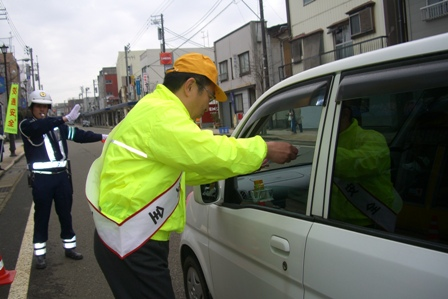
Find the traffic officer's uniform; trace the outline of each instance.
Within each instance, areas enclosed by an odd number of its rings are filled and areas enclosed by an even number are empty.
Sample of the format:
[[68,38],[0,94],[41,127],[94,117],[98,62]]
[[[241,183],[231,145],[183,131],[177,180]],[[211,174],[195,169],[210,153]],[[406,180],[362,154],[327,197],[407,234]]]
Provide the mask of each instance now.
[[[104,136],[88,131],[84,131],[74,127],[65,125],[63,117],[49,117],[37,118],[33,116],[23,120],[19,125],[22,136],[29,174],[29,183],[32,188],[32,193],[35,206],[34,219],[34,234],[33,238],[34,252],[37,262],[36,267],[40,269],[45,268],[46,242],[48,238],[48,227],[53,198],[55,203],[55,209],[58,215],[61,228],[61,237],[66,256],[76,260],[82,259],[82,255],[74,251],[76,247],[76,236],[72,226],[71,208],[73,191],[68,156],[67,139],[80,143],[85,143],[101,141]],[[32,111],[32,104],[47,104],[51,107],[52,101],[50,96],[43,91],[39,90],[32,92],[29,96],[29,106]]]
[[141,99],[121,123],[116,126],[107,139],[102,154],[91,167],[86,183],[86,194],[92,210],[97,232],[95,236],[95,255],[115,296],[119,298],[173,298],[168,266],[162,261],[166,260],[168,253],[168,241],[171,232],[182,232],[186,222],[185,199],[185,184],[194,185],[213,182],[240,174],[252,172],[259,168],[267,152],[267,145],[260,136],[246,139],[237,139],[224,136],[214,136],[211,131],[198,128],[179,98],[163,85],[158,85],[155,91]]

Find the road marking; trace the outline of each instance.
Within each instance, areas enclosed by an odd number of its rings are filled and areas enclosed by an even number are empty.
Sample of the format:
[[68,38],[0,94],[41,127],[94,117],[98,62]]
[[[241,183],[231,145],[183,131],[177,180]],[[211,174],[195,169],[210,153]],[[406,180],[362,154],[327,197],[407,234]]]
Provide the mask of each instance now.
[[32,262],[33,254],[33,247],[32,240],[34,223],[33,219],[34,211],[34,202],[31,206],[29,215],[24,233],[18,258],[16,265],[16,275],[10,289],[8,299],[27,299],[27,295],[29,283]]

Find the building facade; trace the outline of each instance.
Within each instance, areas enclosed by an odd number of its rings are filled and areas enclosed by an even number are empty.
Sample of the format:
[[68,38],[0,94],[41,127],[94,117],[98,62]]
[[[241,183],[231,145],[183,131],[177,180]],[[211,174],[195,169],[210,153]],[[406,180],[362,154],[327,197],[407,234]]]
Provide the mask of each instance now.
[[[148,49],[140,55],[140,63],[141,69],[135,73],[135,77],[136,81],[140,81],[141,89],[140,98],[147,94],[152,92],[159,83],[160,85],[163,81],[166,69],[170,68],[172,64],[161,64],[160,53],[161,53],[160,49]],[[203,48],[181,48],[171,49],[167,48],[165,53],[171,53],[173,62],[179,57],[185,54],[194,52],[203,54],[213,59],[214,55],[213,48],[209,47],[205,47]]]
[[333,61],[375,50],[385,47],[446,32],[448,31],[448,0],[388,0],[376,1],[368,0],[335,0],[331,1],[319,0],[303,0],[297,1],[287,0],[287,14],[291,35],[291,61],[285,63],[282,70],[284,77]]
[[408,41],[443,33],[448,32],[448,0],[405,0],[405,15],[407,22]]

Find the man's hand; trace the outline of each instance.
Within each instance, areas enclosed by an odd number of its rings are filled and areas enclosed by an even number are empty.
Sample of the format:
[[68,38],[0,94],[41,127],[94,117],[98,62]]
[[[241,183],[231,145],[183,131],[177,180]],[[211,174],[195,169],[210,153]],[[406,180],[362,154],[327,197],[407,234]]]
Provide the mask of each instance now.
[[108,136],[107,134],[102,134],[102,138],[101,142],[104,143],[105,143],[106,140]]
[[279,164],[284,164],[296,159],[298,154],[298,148],[286,142],[266,142],[268,151],[267,152],[266,159]]
[[80,113],[80,105],[78,104],[76,104],[72,110],[71,109],[70,113],[65,116],[68,122],[72,122],[76,120],[79,117]]

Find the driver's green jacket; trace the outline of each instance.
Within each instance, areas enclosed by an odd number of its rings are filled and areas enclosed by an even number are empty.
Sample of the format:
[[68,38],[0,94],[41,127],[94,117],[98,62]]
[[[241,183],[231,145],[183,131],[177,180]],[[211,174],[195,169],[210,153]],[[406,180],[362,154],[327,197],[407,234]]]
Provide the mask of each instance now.
[[[360,185],[368,191],[372,196],[376,198],[391,209],[396,214],[402,209],[402,200],[395,191],[391,180],[390,165],[390,152],[386,141],[383,135],[373,130],[366,130],[360,127],[357,120],[353,119],[351,125],[345,130],[339,134],[334,171],[334,176]],[[351,204],[337,186],[333,183],[332,188],[332,195],[330,205],[330,217],[339,220],[358,225],[365,226],[373,224],[373,222],[359,210]]]
[[[267,153],[267,145],[260,136],[244,139],[216,135],[210,130],[201,130],[191,118],[183,103],[163,85],[158,85],[155,91],[141,99],[119,124],[111,131],[102,152],[104,165],[101,172],[99,194],[99,206],[101,213],[119,224],[140,210],[166,191],[182,175],[179,193],[180,198],[178,206],[156,234],[152,236],[152,240],[168,240],[170,232],[181,232],[185,225],[185,185],[197,185],[212,182],[241,174],[249,173],[259,169]],[[116,146],[115,140],[125,146]]]

